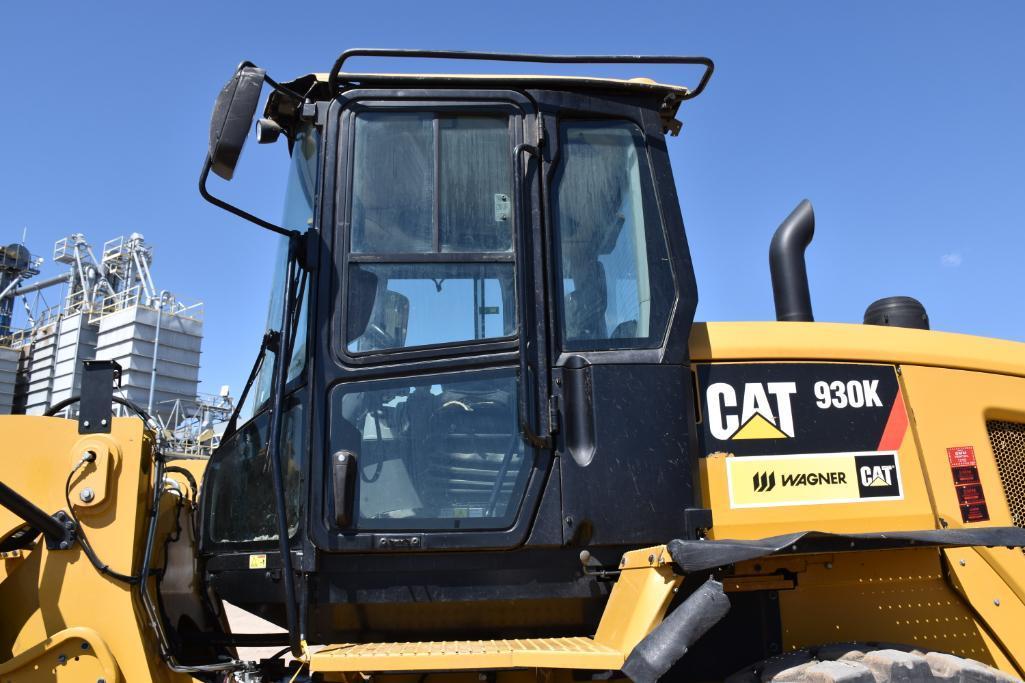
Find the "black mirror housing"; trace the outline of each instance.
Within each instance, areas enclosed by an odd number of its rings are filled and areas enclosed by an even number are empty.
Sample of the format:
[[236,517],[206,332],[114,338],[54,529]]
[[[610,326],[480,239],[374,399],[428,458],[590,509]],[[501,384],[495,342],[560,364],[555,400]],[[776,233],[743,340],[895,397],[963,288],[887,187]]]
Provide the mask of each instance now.
[[266,71],[248,62],[243,62],[218,95],[211,118],[209,147],[208,152],[211,170],[220,177],[226,180],[231,180],[240,155],[255,115]]

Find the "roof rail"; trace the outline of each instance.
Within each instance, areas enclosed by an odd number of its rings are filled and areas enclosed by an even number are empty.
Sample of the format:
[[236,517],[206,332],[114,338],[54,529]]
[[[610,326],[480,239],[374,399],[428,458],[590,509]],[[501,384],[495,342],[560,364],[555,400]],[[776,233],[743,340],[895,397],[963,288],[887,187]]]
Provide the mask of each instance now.
[[703,91],[710,79],[714,70],[714,63],[710,58],[699,56],[649,55],[551,55],[441,50],[394,49],[381,48],[351,48],[342,52],[335,62],[329,75],[328,84],[331,94],[337,91],[340,71],[345,61],[353,57],[387,57],[519,62],[548,63],[632,64],[679,64],[705,66],[705,70],[696,87],[685,94],[681,99],[686,100],[697,97]]

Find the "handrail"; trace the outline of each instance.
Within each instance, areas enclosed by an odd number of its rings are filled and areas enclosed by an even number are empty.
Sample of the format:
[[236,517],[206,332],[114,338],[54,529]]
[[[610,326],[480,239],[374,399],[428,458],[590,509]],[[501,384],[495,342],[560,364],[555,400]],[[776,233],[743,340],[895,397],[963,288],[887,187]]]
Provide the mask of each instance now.
[[494,61],[561,64],[566,63],[612,64],[680,64],[704,66],[705,70],[696,87],[682,96],[682,100],[694,99],[704,90],[714,71],[714,62],[709,58],[701,56],[657,55],[553,55],[441,50],[395,49],[384,48],[351,48],[342,52],[335,62],[329,76],[328,84],[330,93],[334,93],[338,87],[339,72],[347,59],[354,57],[388,57]]

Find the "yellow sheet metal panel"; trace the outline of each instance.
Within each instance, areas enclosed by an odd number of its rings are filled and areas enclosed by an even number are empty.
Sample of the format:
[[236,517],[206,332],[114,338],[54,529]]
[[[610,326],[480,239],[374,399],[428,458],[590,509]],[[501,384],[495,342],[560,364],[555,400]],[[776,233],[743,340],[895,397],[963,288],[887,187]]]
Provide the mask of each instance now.
[[[137,573],[138,550],[143,538],[150,497],[151,458],[149,438],[136,418],[114,418],[111,435],[78,435],[76,421],[46,417],[0,416],[0,441],[9,448],[3,467],[4,482],[46,511],[66,510],[64,491],[69,472],[85,450],[105,451],[108,457],[82,467],[71,480],[74,492],[80,492],[84,482],[104,479],[107,490],[97,505],[74,507],[97,556],[120,573]],[[94,654],[108,651],[125,681],[190,681],[191,677],[172,673],[158,657],[156,640],[144,621],[133,591],[126,585],[100,574],[89,562],[77,544],[69,551],[48,551],[41,540],[20,557],[4,560],[5,570],[0,575],[0,604],[5,608],[0,623],[0,641],[13,657],[50,648],[69,633],[86,640]],[[0,530],[12,522],[0,515]],[[23,677],[11,675],[10,680],[19,682]],[[80,658],[75,666],[85,666]]]
[[982,626],[944,578],[940,555],[936,549],[843,553],[808,558],[807,571],[798,575],[798,590],[779,592],[784,650],[793,650],[824,643],[854,641],[872,641],[903,644],[947,652],[995,665],[1000,663],[987,644]]
[[621,564],[621,572],[607,603],[595,636],[595,641],[619,651],[625,655],[660,623],[683,578],[673,573],[668,552],[664,545],[630,552],[625,555]]
[[954,585],[989,630],[1017,668],[1007,672],[1020,676],[1025,675],[1025,608],[1025,602],[1009,588],[1007,584],[981,554],[971,547],[944,550]]
[[60,631],[46,641],[38,644],[0,664],[0,680],[22,683],[65,681],[71,682],[103,680],[107,683],[121,683],[124,679],[121,671],[106,644],[97,632],[90,628],[74,627]]
[[[902,371],[915,432],[921,444],[925,471],[930,483],[939,515],[952,527],[972,525],[1011,525],[1012,520],[990,443],[986,422],[993,418],[1025,422],[1025,379],[986,373],[904,365]],[[954,477],[952,459],[960,456],[956,453],[948,453],[948,449],[962,449],[971,448],[984,496],[989,519],[977,523],[964,520]]]
[[[981,526],[1005,526],[1014,524],[987,430],[987,420],[994,419],[1025,423],[1025,379],[986,373],[906,365],[902,367],[902,376],[909,402],[912,423],[921,448],[923,466],[939,518],[951,528]],[[1025,600],[1025,558],[1020,551],[980,550],[988,562],[1019,599]],[[983,505],[969,496],[983,495]],[[974,464],[963,467],[970,460]]]
[[855,361],[889,363],[909,363],[928,366],[978,370],[1025,377],[1025,344],[968,335],[900,328],[838,323],[764,322],[712,322],[694,324],[690,338],[690,352],[693,362],[743,360]]

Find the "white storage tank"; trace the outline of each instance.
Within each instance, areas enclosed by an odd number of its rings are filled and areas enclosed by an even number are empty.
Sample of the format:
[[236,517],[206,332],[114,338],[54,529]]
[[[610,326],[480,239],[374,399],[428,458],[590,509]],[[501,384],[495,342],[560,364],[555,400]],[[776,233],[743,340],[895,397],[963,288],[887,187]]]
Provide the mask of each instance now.
[[197,395],[203,326],[198,308],[184,309],[180,306],[168,305],[163,310],[139,304],[118,310],[100,317],[95,357],[100,360],[116,360],[122,368],[122,395],[145,409],[150,405],[151,378],[154,371],[154,351],[157,357],[152,404],[153,411],[166,419],[172,408],[170,403],[177,399],[193,401]]
[[20,354],[18,350],[7,347],[0,347],[0,415],[7,415],[12,413]]

